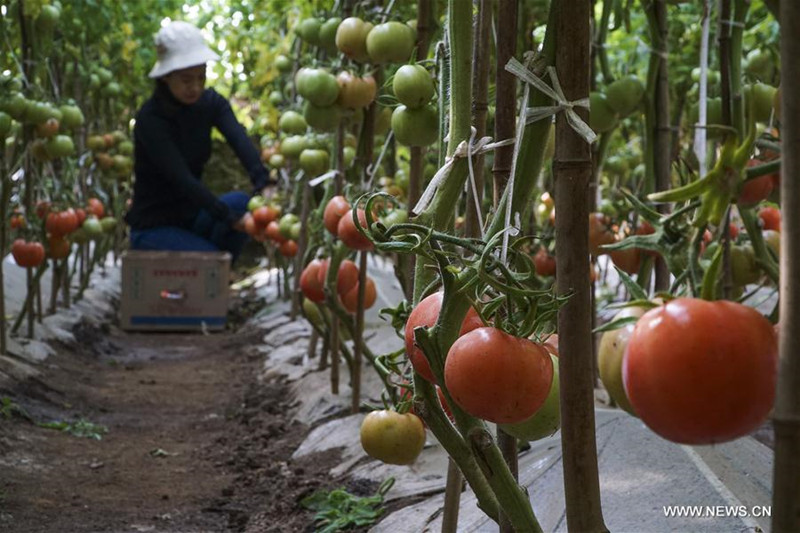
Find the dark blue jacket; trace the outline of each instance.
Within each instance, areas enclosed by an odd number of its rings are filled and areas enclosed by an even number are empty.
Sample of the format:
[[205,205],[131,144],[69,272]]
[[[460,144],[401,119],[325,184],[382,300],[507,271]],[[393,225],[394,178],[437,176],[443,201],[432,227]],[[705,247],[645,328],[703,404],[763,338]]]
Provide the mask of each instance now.
[[201,208],[207,210],[215,219],[232,223],[236,217],[228,209],[201,181],[202,169],[211,156],[211,130],[214,126],[222,133],[247,171],[256,191],[268,184],[269,175],[261,161],[259,152],[235,117],[227,100],[212,89],[206,89],[199,100],[190,106],[177,101],[163,82],[157,82],[156,90],[137,113],[134,131],[135,151],[133,201],[125,220],[134,230],[163,226],[190,227]]

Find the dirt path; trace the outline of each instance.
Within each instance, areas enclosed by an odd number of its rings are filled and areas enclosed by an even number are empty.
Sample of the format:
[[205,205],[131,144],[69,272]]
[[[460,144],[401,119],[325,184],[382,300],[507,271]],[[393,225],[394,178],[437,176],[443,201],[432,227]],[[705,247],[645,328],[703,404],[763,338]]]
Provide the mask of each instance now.
[[334,457],[315,457],[291,463],[290,455],[308,431],[304,425],[289,422],[286,413],[290,403],[284,384],[260,384],[255,380],[262,361],[246,348],[260,343],[263,332],[249,337],[230,332],[209,335],[127,334],[114,329],[106,333],[83,327],[78,333],[79,345],[62,349],[45,363],[43,376],[12,395],[36,421],[85,419],[109,428],[101,440],[81,438],[57,430],[41,428],[16,416],[10,420],[0,416],[0,531],[27,532],[99,532],[302,531],[308,528],[311,516],[297,505],[298,498],[332,482],[324,475]]

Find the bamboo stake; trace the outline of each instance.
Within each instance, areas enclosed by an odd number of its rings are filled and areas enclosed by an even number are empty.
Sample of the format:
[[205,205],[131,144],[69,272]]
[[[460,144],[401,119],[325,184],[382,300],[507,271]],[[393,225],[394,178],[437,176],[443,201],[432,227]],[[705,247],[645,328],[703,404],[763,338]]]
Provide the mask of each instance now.
[[800,187],[796,178],[800,173],[800,100],[794,97],[800,90],[800,64],[797,60],[800,49],[800,2],[784,0],[780,3],[782,96],[781,103],[782,146],[781,191],[783,221],[781,238],[780,301],[781,328],[779,338],[780,351],[777,398],[773,418],[775,433],[775,458],[773,492],[773,511],[772,532],[800,531],[800,335],[797,330],[800,319],[800,200]]
[[360,408],[361,382],[361,374],[363,345],[364,319],[364,303],[367,275],[367,263],[368,251],[360,252],[358,288],[357,295],[357,307],[355,321],[355,330],[353,335],[354,341],[351,374],[351,390],[352,394],[351,411],[354,414],[359,412]]
[[[655,97],[656,123],[654,163],[656,192],[669,189],[671,185],[670,173],[671,155],[671,134],[670,107],[668,77],[668,28],[666,0],[655,0],[655,15],[657,23],[657,37],[654,41],[653,46],[657,54],[658,68]],[[670,282],[670,273],[663,258],[659,255],[655,261],[655,291],[668,290]],[[668,204],[661,204],[658,209],[663,213],[668,213]]]
[[[505,65],[516,54],[517,36],[515,31],[501,31],[497,37],[497,64],[495,81],[496,95],[495,128],[494,136],[496,141],[513,138],[517,113],[515,104],[516,100],[516,80],[514,76],[505,70]],[[513,146],[498,147],[494,153],[493,176],[493,204],[497,206],[509,178],[513,162]],[[498,5],[497,25],[502,28],[517,28],[518,1],[500,1]]]
[[[563,214],[556,217],[557,292],[561,296],[573,294],[558,313],[558,330],[561,341],[560,376],[562,424],[562,443],[567,523],[569,531],[606,531],[601,508],[595,433],[590,291],[588,235],[588,189],[592,175],[591,151],[589,146],[569,125],[564,114],[559,114],[556,121],[555,184],[556,212]],[[590,36],[591,0],[574,0],[559,3],[556,32],[556,69],[566,98],[571,101],[588,96],[590,85]],[[585,119],[587,114],[585,110],[576,108]]]

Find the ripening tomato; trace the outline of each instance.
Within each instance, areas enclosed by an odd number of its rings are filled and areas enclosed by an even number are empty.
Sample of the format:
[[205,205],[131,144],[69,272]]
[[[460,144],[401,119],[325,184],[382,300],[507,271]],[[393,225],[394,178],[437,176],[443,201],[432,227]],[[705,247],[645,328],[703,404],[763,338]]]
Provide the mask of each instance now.
[[758,215],[762,222],[763,229],[770,230],[781,231],[781,213],[778,208],[769,206],[770,207],[764,207],[759,211]]
[[514,424],[503,424],[499,426],[503,431],[524,441],[535,441],[553,435],[560,427],[560,389],[558,367],[559,363],[558,356],[549,353],[553,366],[553,377],[548,395],[543,405],[531,416],[527,419]]
[[16,263],[21,267],[29,268],[39,266],[43,261],[45,257],[45,250],[41,243],[33,241],[27,241],[23,239],[17,239],[12,243],[11,252]]
[[556,259],[548,252],[546,248],[542,247],[536,252],[533,258],[535,269],[538,275],[547,277],[556,275]]
[[328,263],[318,259],[314,259],[308,263],[301,274],[300,281],[300,287],[301,291],[306,298],[313,302],[321,302],[325,300],[324,287],[325,274],[328,268]]
[[62,236],[57,237],[51,237],[48,242],[47,256],[53,259],[63,259],[69,256],[71,244],[67,239]]
[[[737,202],[739,206],[746,207],[753,206],[768,198],[773,189],[774,183],[772,174],[761,176],[744,182],[741,186]],[[749,160],[747,166],[751,167],[760,165],[764,162],[754,158]]]
[[373,24],[356,17],[348,17],[341,22],[336,30],[335,42],[338,49],[349,58],[360,62],[364,62],[368,60],[366,41],[367,36],[373,28]]
[[674,442],[693,445],[725,442],[745,435],[756,429],[766,420],[774,402],[777,368],[777,339],[772,325],[755,309],[730,301],[707,301],[690,298],[678,298],[645,313],[636,324],[624,355],[622,372],[625,391],[637,415],[657,434]]
[[[359,283],[356,283],[350,290],[343,294],[339,293],[343,307],[350,313],[354,313],[357,311]],[[368,277],[366,279],[364,301],[364,309],[369,309],[374,305],[377,297],[375,284],[372,278]]]
[[44,220],[47,216],[50,211],[50,202],[45,200],[41,200],[36,203],[35,210],[36,214],[39,219]]
[[521,422],[532,416],[544,403],[551,389],[554,372],[551,356],[544,347],[528,339],[515,337],[493,327],[480,327],[458,338],[448,352],[444,367],[445,385],[454,401],[469,414],[499,424],[511,424]]
[[[420,301],[410,314],[406,324],[404,334],[406,354],[415,370],[420,376],[432,383],[438,383],[424,354],[416,344],[414,338],[414,329],[418,327],[431,327],[435,325],[438,319],[444,294],[440,291],[432,294]],[[468,332],[483,326],[482,319],[471,306],[462,323],[459,335],[463,335]]]
[[343,215],[350,212],[351,207],[344,196],[338,195],[331,198],[325,208],[323,216],[324,225],[328,231],[336,236],[339,222]]
[[414,414],[410,413],[401,414],[395,411],[387,410],[378,410],[368,414],[362,423],[360,430],[360,438],[363,449],[370,456],[388,464],[405,465],[413,463],[422,451],[425,443],[425,430],[420,418]]
[[[340,263],[337,275],[337,293],[340,297],[346,294],[358,285],[359,273],[359,269],[353,261],[349,260],[344,260]],[[324,286],[327,267],[324,273],[320,271],[321,277],[320,281]]]
[[[607,331],[602,334],[598,350],[598,369],[601,380],[611,398],[618,406],[631,414],[635,414],[625,392],[622,377],[622,364],[624,354],[636,323],[632,323],[613,330]],[[620,318],[631,317],[639,318],[645,313],[645,309],[641,307],[628,307],[623,309],[614,316],[615,320]]]
[[271,222],[278,219],[279,213],[276,209],[268,205],[264,205],[257,208],[252,212],[252,216],[257,227],[264,229]]
[[[339,221],[336,233],[341,241],[348,247],[355,250],[367,251],[374,249],[374,245],[368,238],[361,234],[354,223],[351,212],[343,215]],[[357,214],[360,226],[365,229],[367,225],[365,212],[363,209],[358,209]]]
[[102,218],[105,214],[105,210],[103,202],[97,198],[93,197],[87,200],[87,205],[86,210],[87,214],[93,214],[98,218]]
[[24,216],[20,213],[13,213],[10,218],[10,229],[18,229],[25,228],[27,224]]
[[638,273],[642,260],[640,248],[628,248],[621,250],[611,250],[607,252],[616,267],[625,272],[632,275]]
[[355,109],[359,109],[369,106],[375,98],[377,90],[375,79],[369,75],[362,77],[356,76],[347,71],[343,71],[338,74],[336,79],[340,89],[337,103],[344,108]]
[[280,244],[279,248],[279,252],[285,257],[291,258],[296,256],[298,251],[298,247],[297,243],[293,240],[288,240],[285,242]]
[[273,241],[279,244],[284,242],[287,240],[281,233],[279,224],[277,220],[274,220],[268,224],[264,232],[267,237]]
[[607,244],[612,244],[615,240],[614,235],[609,227],[610,221],[603,213],[595,212],[589,214],[589,250],[592,256],[598,256],[609,252],[600,247]]

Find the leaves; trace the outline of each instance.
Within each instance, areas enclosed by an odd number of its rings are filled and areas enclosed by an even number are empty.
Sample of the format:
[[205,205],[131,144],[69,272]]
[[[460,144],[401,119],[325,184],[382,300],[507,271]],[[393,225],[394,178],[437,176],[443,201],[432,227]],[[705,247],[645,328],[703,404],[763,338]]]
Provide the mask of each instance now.
[[381,507],[386,492],[390,489],[394,482],[394,478],[388,478],[373,496],[367,497],[360,497],[349,493],[343,487],[330,491],[318,491],[300,501],[303,507],[316,512],[314,519],[317,524],[317,533],[332,533],[344,530],[353,526],[367,526],[374,523],[385,510]]

